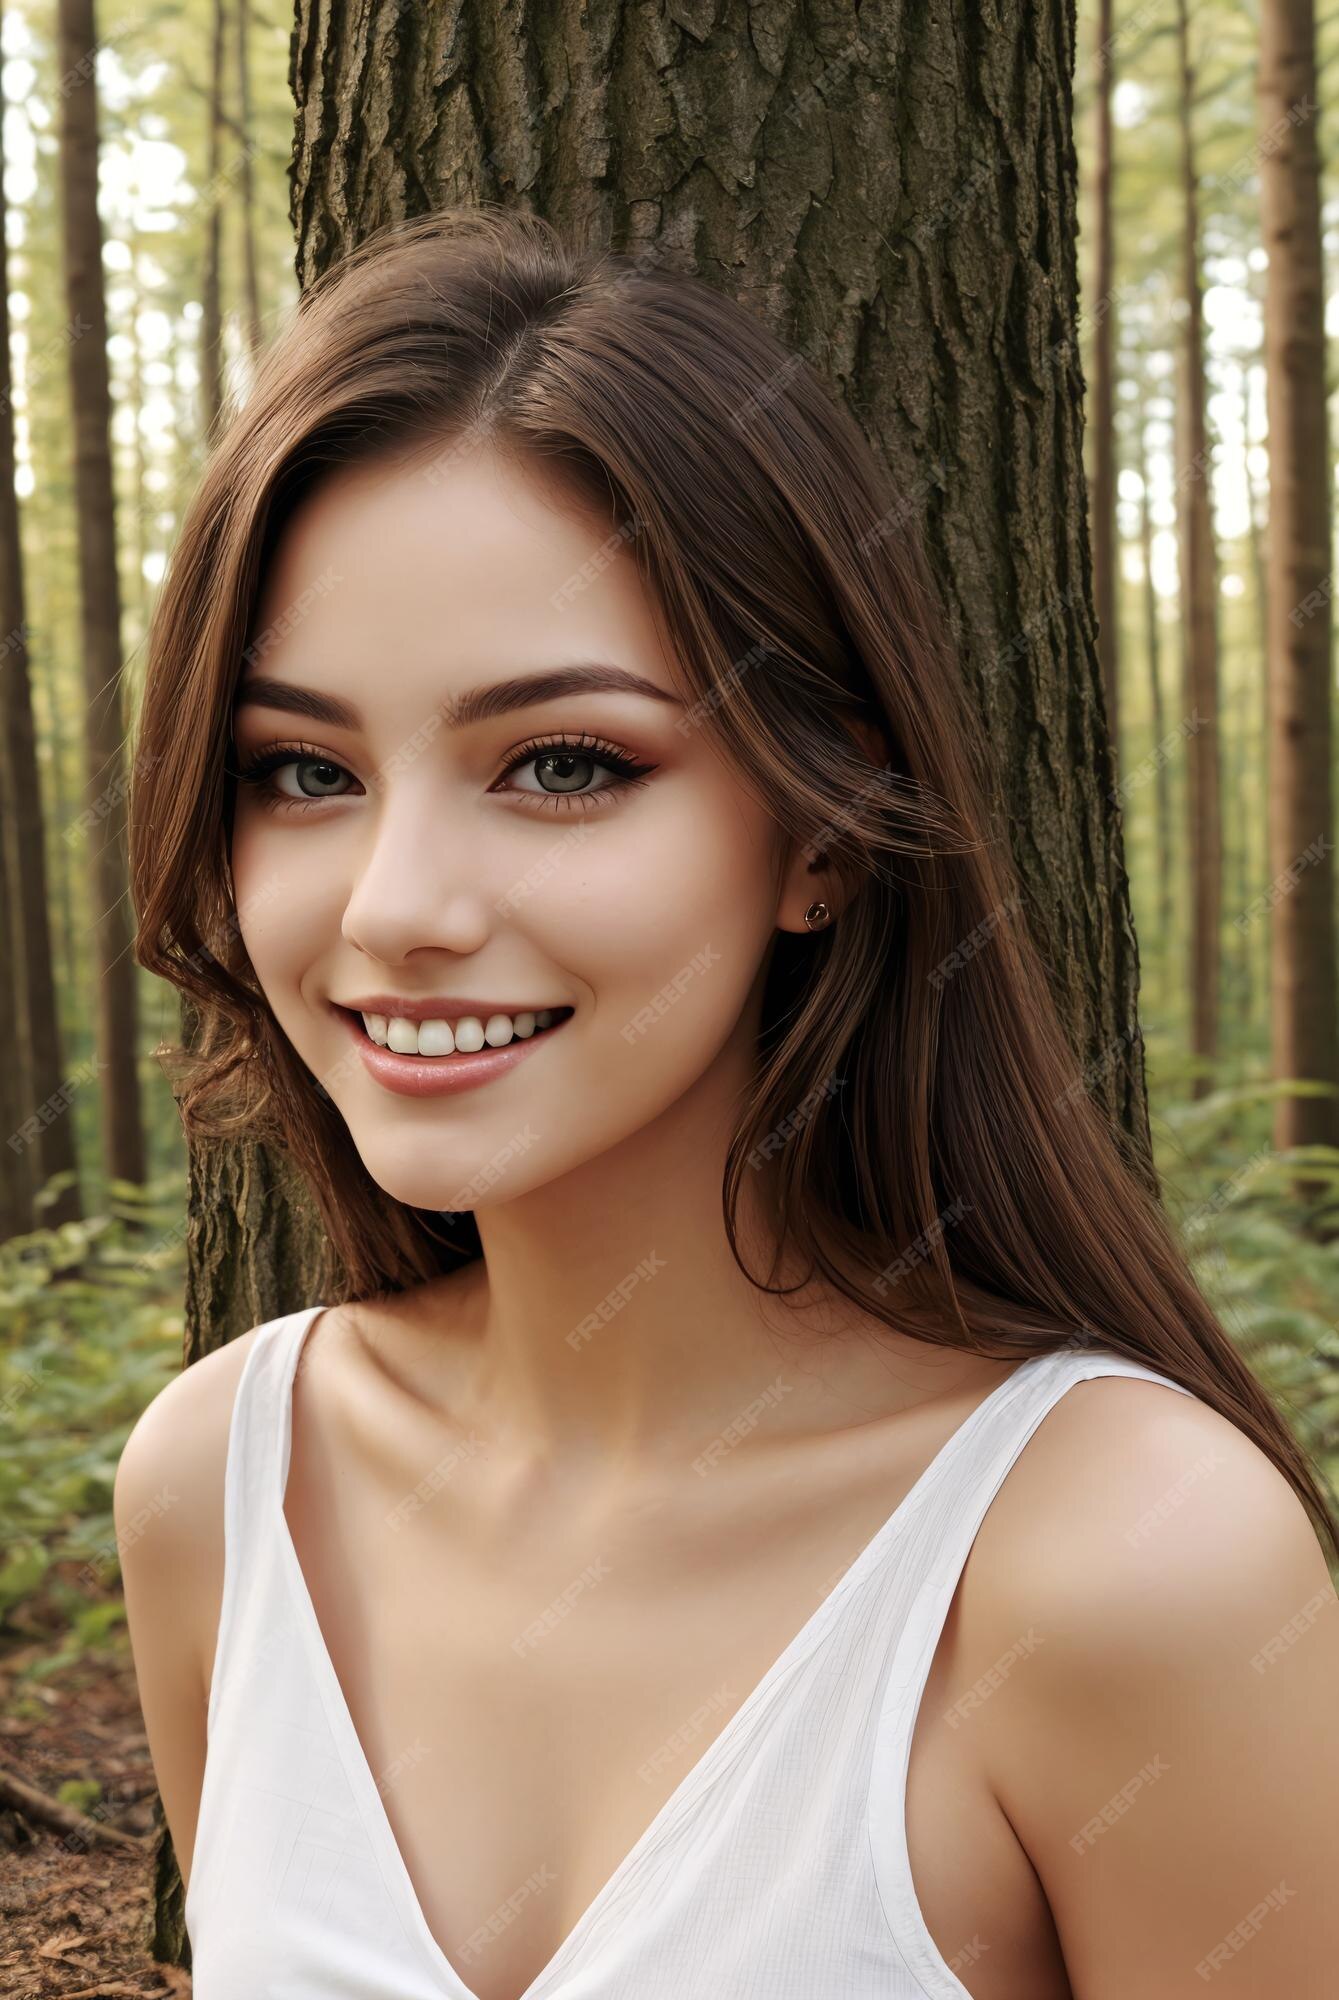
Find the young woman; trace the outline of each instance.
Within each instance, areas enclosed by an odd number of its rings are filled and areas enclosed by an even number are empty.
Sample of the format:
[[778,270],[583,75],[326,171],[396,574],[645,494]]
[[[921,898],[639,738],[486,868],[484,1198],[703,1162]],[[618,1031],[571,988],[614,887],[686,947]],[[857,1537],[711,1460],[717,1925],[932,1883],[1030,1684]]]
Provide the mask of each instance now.
[[[267,1319],[187,1368],[146,1410],[121,1456],[116,1494],[127,1603],[150,1747],[183,1880],[198,2000],[1178,2000],[1196,1994],[1322,2000],[1339,1967],[1335,1527],[1318,1480],[1194,1285],[1168,1226],[1083,1086],[984,799],[988,770],[899,495],[815,374],[734,303],[652,259],[577,254],[537,221],[490,210],[435,216],[371,240],[307,294],[207,467],[159,601],[138,738],[131,825],[139,955],[200,1010],[178,1097],[193,1138],[240,1131],[281,1146],[309,1183],[331,1253],[316,1299]],[[260,1229],[266,1188],[238,1190]]]

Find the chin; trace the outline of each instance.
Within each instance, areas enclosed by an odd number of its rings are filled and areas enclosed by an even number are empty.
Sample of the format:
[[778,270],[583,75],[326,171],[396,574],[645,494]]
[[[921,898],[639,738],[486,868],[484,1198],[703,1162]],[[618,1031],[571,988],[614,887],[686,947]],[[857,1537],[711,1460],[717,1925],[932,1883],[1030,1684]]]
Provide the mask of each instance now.
[[372,1142],[362,1146],[350,1129],[366,1172],[384,1192],[400,1204],[429,1211],[455,1213],[495,1204],[539,1183],[546,1176],[527,1158],[523,1187],[516,1171],[523,1156],[532,1153],[534,1134],[524,1129],[509,1142],[505,1132],[495,1141],[462,1144],[457,1134],[444,1141],[423,1129],[403,1145]]

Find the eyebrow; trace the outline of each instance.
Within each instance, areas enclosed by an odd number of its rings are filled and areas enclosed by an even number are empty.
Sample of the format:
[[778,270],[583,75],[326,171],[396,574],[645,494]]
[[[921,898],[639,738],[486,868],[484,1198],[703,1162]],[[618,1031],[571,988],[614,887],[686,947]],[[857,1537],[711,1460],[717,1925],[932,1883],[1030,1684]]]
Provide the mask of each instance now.
[[[528,705],[577,693],[626,692],[683,707],[682,698],[629,669],[601,663],[579,663],[552,669],[535,671],[476,688],[442,704],[448,727],[458,727],[493,718]],[[363,728],[363,716],[356,706],[333,696],[260,675],[242,682],[237,691],[235,707],[254,706],[300,714],[313,721],[355,731]]]

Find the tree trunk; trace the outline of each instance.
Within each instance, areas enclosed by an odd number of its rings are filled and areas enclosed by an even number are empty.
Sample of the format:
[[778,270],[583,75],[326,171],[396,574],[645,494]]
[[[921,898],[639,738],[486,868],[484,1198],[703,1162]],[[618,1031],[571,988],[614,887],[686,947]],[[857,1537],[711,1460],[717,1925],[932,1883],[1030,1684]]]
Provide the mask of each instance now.
[[1262,224],[1268,259],[1265,308],[1270,484],[1268,531],[1270,740],[1269,901],[1272,910],[1271,1011],[1274,1076],[1329,1085],[1328,1095],[1282,1096],[1275,1103],[1274,1144],[1339,1146],[1339,984],[1336,966],[1331,660],[1331,517],[1314,17],[1312,0],[1263,0],[1259,77]]
[[1092,521],[1094,598],[1108,733],[1118,770],[1123,768],[1119,755],[1119,656],[1116,494],[1117,480],[1114,411],[1115,338],[1114,333],[1114,223],[1112,189],[1112,0],[1099,0],[1096,17],[1096,154],[1093,179],[1095,246],[1094,292],[1096,321],[1094,329],[1092,400]]
[[10,1046],[20,1049],[20,1062],[0,1064],[0,1127],[6,1137],[13,1134],[15,1143],[0,1145],[0,1244],[34,1227],[34,1165],[32,1152],[19,1129],[33,1107],[25,1102],[21,1079],[25,1074],[23,1038],[22,973],[19,937],[14,919],[14,897],[10,885],[17,880],[16,831],[8,805],[7,772],[6,793],[0,804],[0,1027],[9,1035]]
[[1155,849],[1158,884],[1159,944],[1163,952],[1169,950],[1173,932],[1170,779],[1165,730],[1165,706],[1162,693],[1157,595],[1152,578],[1152,521],[1149,494],[1149,470],[1146,399],[1141,381],[1137,412],[1138,468],[1141,485],[1140,514],[1140,541],[1143,575],[1143,598],[1145,639],[1153,733]]
[[101,223],[98,210],[98,118],[95,70],[96,32],[92,0],[59,0],[59,75],[72,80],[61,94],[60,165],[81,598],[81,646],[86,693],[86,809],[80,820],[89,844],[98,996],[96,1050],[102,1099],[104,1156],[108,1178],[143,1185],[146,1169],[138,1084],[137,968],[133,959],[125,849],[126,794],[120,619]]
[[222,414],[223,376],[221,285],[221,251],[223,199],[222,156],[224,125],[223,99],[225,64],[226,0],[214,0],[208,126],[205,240],[203,258],[200,352],[203,425],[206,445],[217,436]]
[[[1249,561],[1256,626],[1254,655],[1247,656],[1258,664],[1258,672],[1247,671],[1242,682],[1239,763],[1240,778],[1234,782],[1233,796],[1238,800],[1239,871],[1234,891],[1234,908],[1243,913],[1252,899],[1252,884],[1257,878],[1255,839],[1257,814],[1246,810],[1246,799],[1265,755],[1268,735],[1256,731],[1257,703],[1264,680],[1268,650],[1264,608],[1263,559],[1250,457],[1252,446],[1250,418],[1250,360],[1244,355],[1241,361],[1242,478],[1246,500]],[[1260,927],[1242,923],[1235,926],[1240,940],[1238,963],[1241,1021],[1249,1032],[1255,1009],[1255,934]]]
[[[26,601],[16,480],[10,342],[6,196],[0,175],[0,635],[0,780],[4,821],[0,869],[6,876],[6,1021],[10,1052],[2,1110],[6,1161],[19,1167],[19,1178],[5,1180],[5,1233],[78,1219],[81,1214],[73,1118],[61,1107],[64,1072],[50,932],[44,820],[30,677]],[[34,1198],[57,1174],[64,1178],[48,1204],[34,1207]]]
[[1207,1095],[1214,1085],[1213,1069],[1218,1053],[1222,847],[1218,733],[1217,586],[1212,514],[1212,469],[1207,426],[1202,303],[1199,263],[1198,198],[1191,115],[1195,75],[1190,61],[1187,0],[1178,0],[1179,98],[1183,208],[1183,294],[1187,310],[1181,358],[1182,455],[1177,474],[1187,745],[1188,847],[1191,889],[1189,985],[1191,999],[1190,1048],[1198,1064],[1191,1088],[1193,1097]]
[[237,125],[241,145],[239,172],[239,185],[247,332],[253,366],[259,355],[263,342],[256,242],[249,58],[249,0],[237,0],[237,56],[238,102]]

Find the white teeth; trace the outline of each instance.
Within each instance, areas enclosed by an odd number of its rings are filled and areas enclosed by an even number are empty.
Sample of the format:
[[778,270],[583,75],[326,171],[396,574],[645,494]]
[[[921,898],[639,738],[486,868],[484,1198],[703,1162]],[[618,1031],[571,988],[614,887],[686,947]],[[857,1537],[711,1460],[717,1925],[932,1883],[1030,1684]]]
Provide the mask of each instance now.
[[496,1012],[483,1021],[478,1016],[462,1016],[453,1026],[443,1019],[413,1020],[368,1013],[361,1016],[370,1040],[397,1053],[436,1056],[476,1052],[486,1047],[504,1047],[514,1038],[527,1039],[537,1030],[550,1026],[557,1010],[522,1011],[513,1016]]

